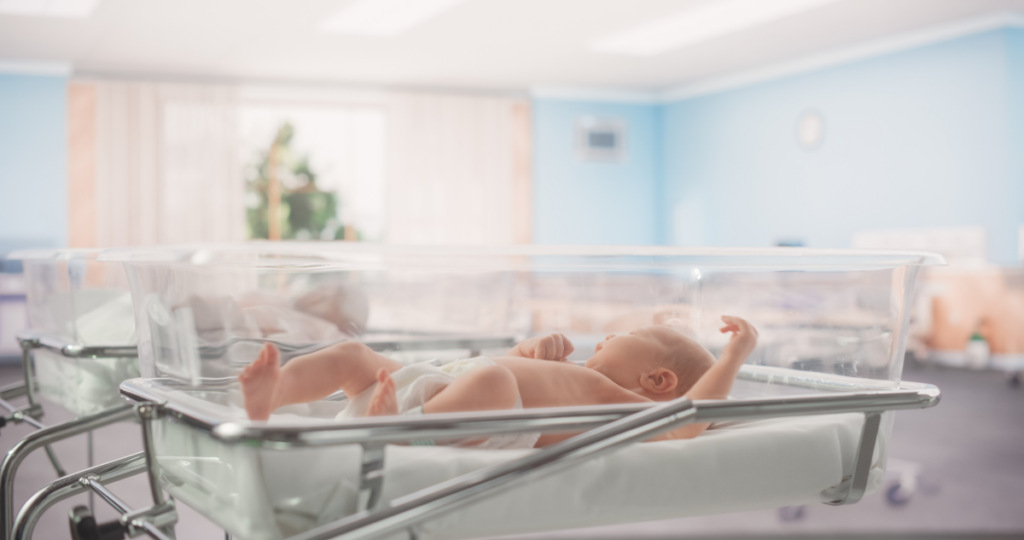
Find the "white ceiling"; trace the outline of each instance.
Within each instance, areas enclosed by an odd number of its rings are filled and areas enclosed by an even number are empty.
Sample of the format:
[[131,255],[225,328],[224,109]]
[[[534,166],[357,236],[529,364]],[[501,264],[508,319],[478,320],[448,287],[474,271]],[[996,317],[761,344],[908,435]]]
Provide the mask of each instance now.
[[394,39],[320,34],[317,24],[349,0],[102,0],[90,18],[66,19],[0,15],[0,60],[70,62],[79,73],[207,78],[308,81],[473,89],[520,89],[539,86],[561,86],[653,90],[700,81],[816,53],[997,12],[1024,11],[1024,0],[843,0],[783,20],[654,57],[623,57],[592,52],[586,47],[593,40],[686,7],[714,0],[471,0]]

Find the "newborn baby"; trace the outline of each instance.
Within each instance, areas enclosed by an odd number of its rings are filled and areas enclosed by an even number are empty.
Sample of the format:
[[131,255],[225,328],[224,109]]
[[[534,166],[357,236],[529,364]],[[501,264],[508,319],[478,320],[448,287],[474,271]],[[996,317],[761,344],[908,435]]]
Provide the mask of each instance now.
[[[319,400],[341,389],[352,399],[343,416],[376,416],[667,401],[686,395],[692,400],[726,399],[739,369],[756,344],[757,330],[739,317],[722,316],[725,326],[719,331],[733,334],[717,362],[712,354],[695,341],[666,326],[649,326],[624,335],[608,335],[583,367],[565,359],[574,349],[572,343],[560,334],[531,338],[517,344],[506,356],[492,358],[478,357],[438,367],[425,363],[406,366],[380,355],[359,342],[345,342],[296,358],[281,369],[278,350],[269,343],[239,377],[248,414],[251,420],[266,420],[277,407]],[[541,447],[575,435],[558,433],[539,436],[509,436],[484,447]],[[708,427],[707,423],[686,425],[651,440],[694,438]]]

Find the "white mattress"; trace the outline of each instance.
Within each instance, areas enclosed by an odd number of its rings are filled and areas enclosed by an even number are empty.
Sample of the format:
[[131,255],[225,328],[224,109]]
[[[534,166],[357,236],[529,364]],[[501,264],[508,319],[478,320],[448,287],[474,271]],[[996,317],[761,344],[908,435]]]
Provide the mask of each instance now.
[[[509,490],[421,526],[420,539],[463,538],[564,529],[819,502],[834,499],[851,475],[863,417],[860,413],[721,424],[694,440],[636,444],[604,457]],[[198,431],[174,422],[162,422],[157,428],[159,462],[164,466],[167,490],[238,537],[248,540],[277,540],[346,516],[357,509],[361,447],[355,446],[275,450],[223,444]],[[467,472],[524,455],[534,450],[477,450],[446,447],[387,447],[381,501],[388,501]],[[877,489],[884,476],[884,452],[876,450],[869,490]],[[221,417],[245,418],[234,405],[219,405],[203,400],[208,413],[220,408]],[[272,416],[271,422],[293,424],[301,419],[292,413]],[[333,414],[333,404],[324,403],[331,411],[304,411],[312,416]]]
[[[424,524],[418,531],[421,539],[452,539],[556,530],[786,506],[832,500],[845,487],[853,468],[863,417],[860,413],[737,423],[712,430],[693,440],[638,444],[548,477],[543,477]],[[467,472],[524,455],[527,451],[491,451],[393,446],[387,449],[385,481],[381,500],[389,500]],[[878,489],[884,477],[884,452],[877,451],[868,490]]]

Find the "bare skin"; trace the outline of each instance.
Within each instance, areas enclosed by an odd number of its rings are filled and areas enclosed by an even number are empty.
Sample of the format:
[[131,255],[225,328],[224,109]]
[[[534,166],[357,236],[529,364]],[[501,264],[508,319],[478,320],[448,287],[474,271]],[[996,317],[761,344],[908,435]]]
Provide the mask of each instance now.
[[[476,369],[458,378],[426,402],[423,412],[431,413],[510,409],[518,397],[525,408],[530,408],[666,401],[685,395],[694,400],[726,398],[739,369],[756,344],[757,330],[742,318],[725,316],[721,332],[734,334],[721,355],[695,382],[683,380],[667,359],[672,355],[711,355],[697,343],[666,327],[653,326],[637,330],[627,335],[609,336],[597,346],[594,356],[582,367],[565,359],[574,350],[571,342],[560,334],[531,338],[518,344],[504,356],[492,359],[498,365]],[[346,342],[293,360],[281,369],[276,349],[268,345],[240,376],[247,412],[252,420],[265,420],[276,407],[322,399],[339,388],[352,397],[376,383],[367,414],[373,416],[398,414],[395,385],[391,376],[401,365],[357,343]],[[709,424],[695,424],[678,428],[652,440],[691,439],[704,431]],[[574,434],[542,435],[536,446],[544,446],[570,437]]]

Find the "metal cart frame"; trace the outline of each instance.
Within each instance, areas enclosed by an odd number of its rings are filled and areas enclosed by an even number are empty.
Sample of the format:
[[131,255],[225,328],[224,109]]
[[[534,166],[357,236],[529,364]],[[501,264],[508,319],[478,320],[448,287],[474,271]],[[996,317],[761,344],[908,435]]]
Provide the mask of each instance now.
[[[278,449],[358,443],[364,447],[361,486],[364,510],[294,537],[289,540],[374,539],[405,530],[416,539],[416,525],[538,476],[546,475],[690,423],[858,412],[865,415],[851,481],[845,493],[828,504],[853,504],[865,494],[882,412],[933,407],[940,401],[940,389],[930,385],[902,382],[897,389],[887,383],[838,377],[824,380],[811,373],[784,370],[790,374],[782,382],[776,369],[745,366],[739,378],[761,382],[774,377],[776,383],[830,393],[731,400],[691,401],[684,397],[669,402],[430,415],[417,417],[388,417],[301,427],[251,425],[217,420],[173,403],[159,402],[159,397],[127,381],[120,392],[131,404],[92,422],[113,422],[112,416],[135,416],[143,425],[144,452],[64,477],[36,494],[20,512],[7,538],[28,540],[41,513],[60,500],[84,491],[96,492],[122,514],[119,521],[124,530],[162,540],[172,537],[176,515],[172,501],[162,494],[151,425],[158,417],[184,423],[223,442]],[[469,473],[392,501],[378,502],[382,479],[384,445],[420,439],[457,439],[499,434],[583,431],[578,435],[515,460]],[[103,484],[146,471],[154,500],[151,506],[134,511],[103,488]],[[45,442],[36,438],[37,447]]]

